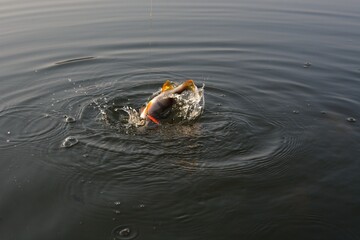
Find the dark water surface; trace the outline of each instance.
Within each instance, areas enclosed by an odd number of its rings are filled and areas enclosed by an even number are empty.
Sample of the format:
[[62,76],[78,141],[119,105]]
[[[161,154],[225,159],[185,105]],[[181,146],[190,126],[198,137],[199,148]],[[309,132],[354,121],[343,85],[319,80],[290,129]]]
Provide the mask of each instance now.
[[[283,1],[279,0],[173,1],[90,1],[0,0],[0,202],[0,239],[283,239],[360,239],[360,111],[360,3],[356,0]],[[190,124],[167,125],[147,130],[125,129],[126,113],[117,110],[123,106],[140,107],[167,78],[179,82],[191,77],[200,86],[205,83],[205,111],[199,120]]]

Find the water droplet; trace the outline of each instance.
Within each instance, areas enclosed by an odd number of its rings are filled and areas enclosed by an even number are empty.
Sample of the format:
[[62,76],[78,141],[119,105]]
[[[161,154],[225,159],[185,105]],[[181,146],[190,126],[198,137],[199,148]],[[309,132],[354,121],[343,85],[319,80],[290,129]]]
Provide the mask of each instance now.
[[129,236],[131,232],[130,230],[131,229],[127,227],[119,231],[119,235],[123,237],[125,237]]
[[305,68],[309,68],[312,64],[309,62],[305,62],[303,66]]
[[112,235],[114,240],[118,239],[123,240],[128,240],[136,238],[138,236],[138,232],[132,226],[126,225],[124,226],[119,226],[115,228],[112,232]]
[[352,122],[352,123],[356,122],[356,119],[353,117],[348,117],[347,120],[348,122]]
[[121,202],[120,201],[116,201],[113,203],[117,206],[121,204]]
[[79,142],[78,139],[72,136],[68,136],[70,137],[65,138],[61,145],[61,147],[68,148],[69,148],[75,145]]
[[8,143],[11,141],[8,139],[5,141]]
[[12,133],[9,131],[6,133],[9,135]]
[[64,118],[65,118],[65,122],[69,123],[73,123],[77,121],[76,120],[74,117],[65,115]]

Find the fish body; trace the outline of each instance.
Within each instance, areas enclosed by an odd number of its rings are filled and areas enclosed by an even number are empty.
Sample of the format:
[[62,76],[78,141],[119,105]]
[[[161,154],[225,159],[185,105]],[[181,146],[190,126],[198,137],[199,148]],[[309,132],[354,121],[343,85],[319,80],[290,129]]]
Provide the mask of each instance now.
[[158,95],[153,98],[147,103],[145,107],[140,110],[140,118],[145,119],[147,124],[150,120],[151,121],[157,124],[160,124],[159,119],[170,110],[172,106],[175,102],[175,99],[171,96],[174,94],[180,94],[186,90],[190,90],[195,91],[196,87],[192,79],[190,79],[178,86],[174,86],[168,79],[163,85],[161,91]]

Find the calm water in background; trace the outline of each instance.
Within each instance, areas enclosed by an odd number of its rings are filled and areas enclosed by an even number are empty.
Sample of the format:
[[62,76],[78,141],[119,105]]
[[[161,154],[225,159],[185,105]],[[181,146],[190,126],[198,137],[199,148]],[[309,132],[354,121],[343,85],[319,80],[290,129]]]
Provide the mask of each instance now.
[[[90,1],[0,0],[0,219],[0,239],[296,239],[360,239],[360,207],[360,128],[360,7],[357,0],[282,1],[278,0],[176,1]],[[191,77],[199,86],[205,82],[206,109],[200,120],[188,125],[168,126],[142,131],[124,129],[126,115],[116,109],[124,106],[139,107],[167,78],[179,82]],[[71,148],[60,147],[69,135],[80,141]],[[66,122],[66,115],[75,118],[76,122]],[[108,114],[106,122],[101,112]]]

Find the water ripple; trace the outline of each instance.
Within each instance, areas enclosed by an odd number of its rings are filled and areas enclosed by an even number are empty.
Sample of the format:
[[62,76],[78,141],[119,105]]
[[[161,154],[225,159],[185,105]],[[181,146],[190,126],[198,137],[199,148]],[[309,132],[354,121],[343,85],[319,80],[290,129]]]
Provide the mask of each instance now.
[[[291,233],[294,239],[304,239],[301,237],[304,232],[308,234],[311,233],[311,239],[321,239],[325,238],[330,239],[360,239],[346,228],[330,222],[326,221],[322,216],[316,215],[293,215],[295,216],[275,219],[263,225],[258,225],[255,230],[254,228],[252,236],[248,239],[271,238],[286,238]],[[295,232],[297,235],[293,235]]]
[[1,141],[0,148],[5,148],[18,146],[27,143],[41,142],[48,141],[52,141],[58,137],[62,133],[65,126],[65,122],[59,120],[56,113],[52,112],[48,112],[41,108],[36,106],[14,106],[0,112],[0,128],[4,130],[0,133],[1,138],[7,141]]

